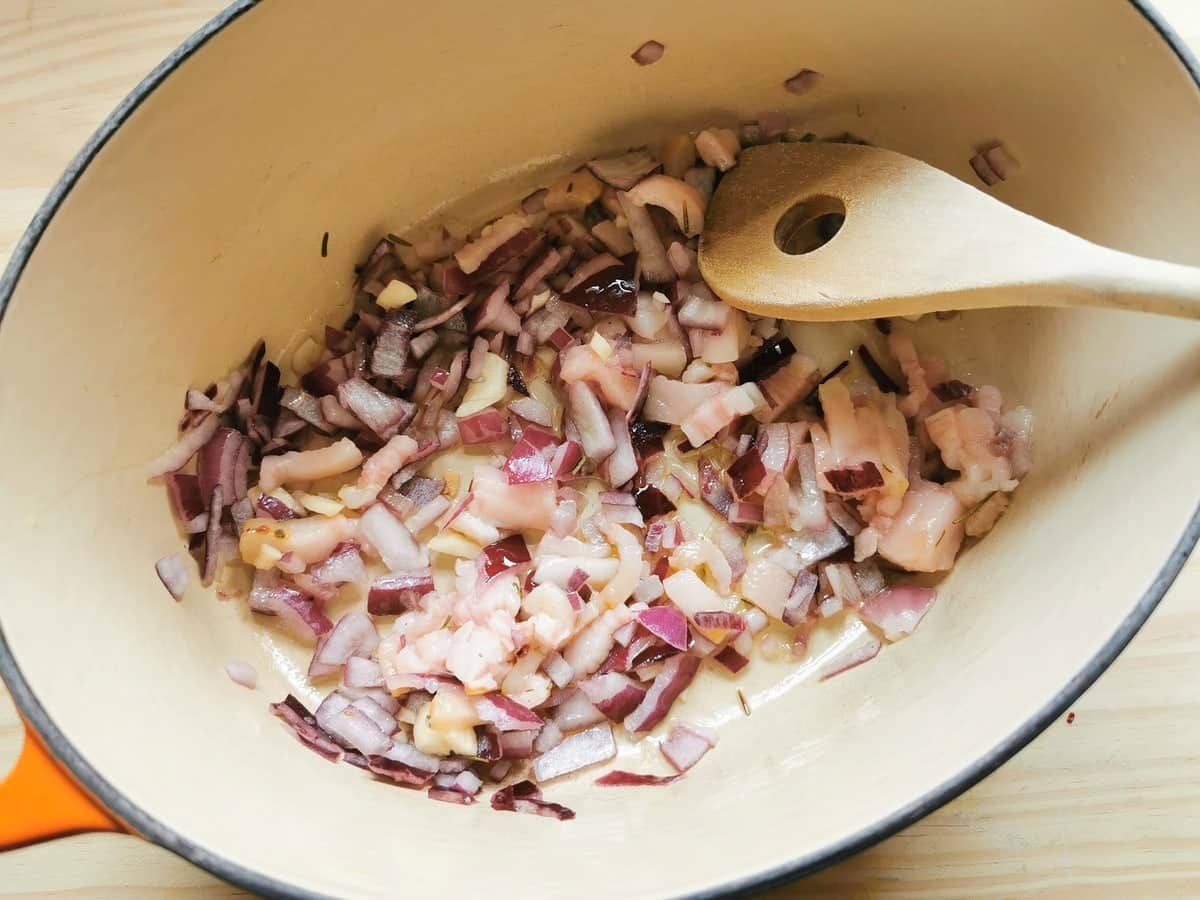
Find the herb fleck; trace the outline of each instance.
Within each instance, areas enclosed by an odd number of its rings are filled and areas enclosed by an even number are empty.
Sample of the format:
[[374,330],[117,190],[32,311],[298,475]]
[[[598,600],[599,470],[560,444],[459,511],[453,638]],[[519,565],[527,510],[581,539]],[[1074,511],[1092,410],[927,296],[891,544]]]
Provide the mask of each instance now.
[[958,518],[953,521],[955,525],[963,523],[981,509],[997,492],[993,491]]
[[327,230],[323,235],[321,245],[321,257],[325,259],[328,255],[329,232]]
[[737,692],[737,696],[743,712],[747,717],[751,715],[751,708],[742,690],[738,689]]

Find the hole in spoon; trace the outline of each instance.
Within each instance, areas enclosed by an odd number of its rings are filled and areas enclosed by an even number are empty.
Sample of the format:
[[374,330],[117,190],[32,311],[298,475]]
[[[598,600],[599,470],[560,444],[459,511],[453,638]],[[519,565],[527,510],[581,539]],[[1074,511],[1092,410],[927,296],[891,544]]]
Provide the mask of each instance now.
[[799,255],[813,252],[826,244],[834,238],[844,223],[846,210],[842,201],[834,197],[818,196],[797,203],[780,218],[775,230],[775,242],[781,251],[790,255]]

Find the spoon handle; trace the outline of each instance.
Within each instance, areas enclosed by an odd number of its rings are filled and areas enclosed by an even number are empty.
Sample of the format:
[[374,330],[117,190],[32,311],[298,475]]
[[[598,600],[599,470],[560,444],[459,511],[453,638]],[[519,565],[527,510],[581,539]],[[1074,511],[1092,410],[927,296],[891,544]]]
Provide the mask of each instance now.
[[1141,257],[1116,251],[1106,251],[1104,264],[1095,272],[1080,276],[1074,284],[1083,290],[1075,294],[1084,305],[1124,309],[1200,320],[1200,268]]

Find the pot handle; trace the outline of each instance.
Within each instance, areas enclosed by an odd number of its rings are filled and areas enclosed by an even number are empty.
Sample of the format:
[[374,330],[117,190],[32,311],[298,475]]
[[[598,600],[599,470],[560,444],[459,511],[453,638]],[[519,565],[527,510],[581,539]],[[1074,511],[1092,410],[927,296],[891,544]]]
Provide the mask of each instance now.
[[0,851],[74,833],[104,831],[115,832],[126,831],[108,812],[79,787],[49,753],[28,723],[24,723],[25,737],[23,748],[14,769],[0,785]]

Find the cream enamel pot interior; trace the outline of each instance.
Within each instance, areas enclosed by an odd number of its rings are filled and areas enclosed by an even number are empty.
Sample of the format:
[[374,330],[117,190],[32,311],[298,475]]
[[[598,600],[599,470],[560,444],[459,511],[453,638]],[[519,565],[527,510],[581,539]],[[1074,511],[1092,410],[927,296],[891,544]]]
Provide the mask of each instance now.
[[[1108,247],[1200,264],[1200,96],[1183,54],[1141,4],[1120,0],[761,2],[742,8],[711,2],[452,4],[270,0],[232,9],[161,68],[109,122],[39,215],[6,276],[0,346],[0,470],[6,506],[0,572],[0,665],[25,715],[86,788],[135,829],[221,876],[261,892],[340,896],[521,894],[543,896],[704,894],[764,884],[815,868],[893,832],[968,787],[1026,743],[1105,668],[1160,599],[1197,537],[1200,331],[1190,323],[1117,312],[1020,309],[974,313],[914,329],[969,376],[986,376],[1036,412],[1035,467],[993,535],[963,556],[916,634],[833,681],[774,692],[754,681],[755,714],[728,718],[717,751],[673,787],[601,791],[585,776],[547,792],[579,813],[570,823],[432,803],[305,752],[265,708],[303,682],[302,652],[251,624],[246,607],[193,589],[175,605],[155,578],[153,560],[180,548],[162,490],[143,481],[144,464],[172,441],[183,389],[226,371],[261,334],[278,354],[295,334],[345,314],[354,265],[384,230],[399,231],[459,197],[453,215],[474,221],[593,153],[651,141],[681,128],[783,108],[819,134],[849,130],[966,178],[974,146],[1002,137],[1023,166],[996,194],[1009,203]],[[728,708],[735,685],[714,675],[687,694],[681,716]],[[248,659],[261,673],[257,692],[234,687],[220,670],[229,658]],[[827,75],[817,91],[795,98],[779,85],[804,66]],[[641,69],[628,54],[649,37],[667,44],[663,61]]]

